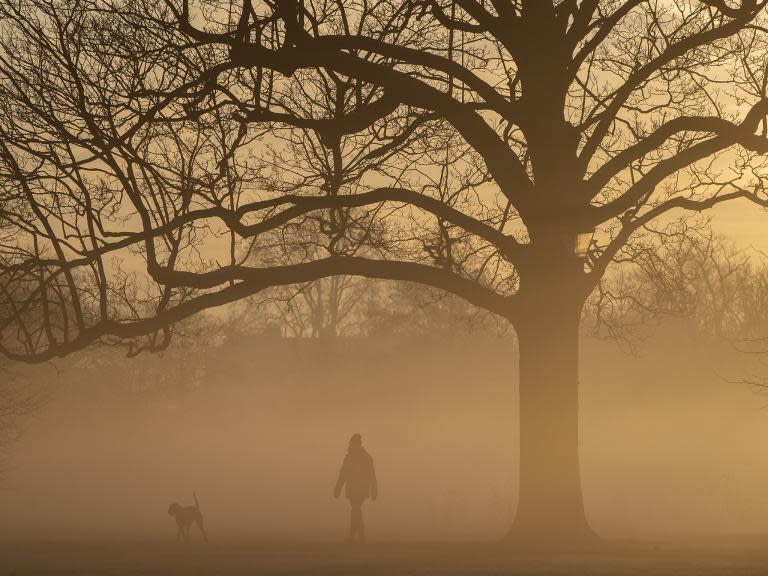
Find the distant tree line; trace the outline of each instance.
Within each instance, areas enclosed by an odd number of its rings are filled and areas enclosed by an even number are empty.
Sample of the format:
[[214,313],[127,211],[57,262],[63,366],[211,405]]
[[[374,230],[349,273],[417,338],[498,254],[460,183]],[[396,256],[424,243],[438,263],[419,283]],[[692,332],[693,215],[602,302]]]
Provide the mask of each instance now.
[[740,248],[727,239],[712,232],[706,224],[682,220],[662,234],[637,241],[629,248],[626,261],[618,263],[593,294],[585,311],[585,327],[595,334],[615,338],[623,343],[630,343],[633,330],[650,323],[658,323],[671,318],[682,320],[700,336],[727,341],[747,351],[760,352],[762,347],[768,352],[768,261],[764,255],[752,248]]

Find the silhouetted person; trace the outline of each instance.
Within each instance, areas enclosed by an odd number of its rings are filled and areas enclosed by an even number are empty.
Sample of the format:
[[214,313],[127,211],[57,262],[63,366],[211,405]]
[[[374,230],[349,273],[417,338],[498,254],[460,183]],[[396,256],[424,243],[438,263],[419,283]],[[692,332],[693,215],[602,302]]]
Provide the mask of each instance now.
[[362,439],[360,434],[354,434],[349,441],[348,451],[343,461],[334,491],[334,497],[339,498],[343,486],[351,505],[351,515],[349,541],[353,542],[357,536],[360,542],[365,542],[365,529],[362,514],[362,505],[368,497],[375,501],[377,497],[377,485],[372,456],[362,447]]

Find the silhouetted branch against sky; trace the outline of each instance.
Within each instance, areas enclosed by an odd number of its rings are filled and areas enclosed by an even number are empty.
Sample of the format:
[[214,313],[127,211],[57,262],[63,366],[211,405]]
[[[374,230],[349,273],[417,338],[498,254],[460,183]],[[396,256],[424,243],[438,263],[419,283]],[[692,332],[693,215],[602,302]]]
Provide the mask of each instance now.
[[[438,1],[319,2],[236,0],[11,0],[0,7],[0,143],[2,347],[9,356],[40,360],[72,351],[112,335],[138,338],[186,316],[269,288],[342,274],[419,281],[453,292],[514,322],[520,309],[529,307],[527,287],[555,277],[583,301],[636,230],[674,210],[700,211],[740,197],[765,205],[767,126],[765,1]],[[596,231],[586,262],[571,253],[576,233]]]

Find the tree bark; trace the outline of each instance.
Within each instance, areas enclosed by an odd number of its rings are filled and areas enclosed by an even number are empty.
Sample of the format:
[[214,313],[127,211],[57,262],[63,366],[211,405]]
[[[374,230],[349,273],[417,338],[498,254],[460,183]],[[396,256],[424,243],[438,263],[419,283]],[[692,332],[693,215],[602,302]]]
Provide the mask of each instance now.
[[579,325],[583,300],[565,296],[562,285],[553,295],[551,283],[549,289],[536,295],[528,301],[522,316],[516,322],[519,345],[519,402],[520,434],[519,495],[517,512],[507,539],[510,543],[524,547],[569,548],[587,545],[597,539],[586,519],[582,495],[579,459]]

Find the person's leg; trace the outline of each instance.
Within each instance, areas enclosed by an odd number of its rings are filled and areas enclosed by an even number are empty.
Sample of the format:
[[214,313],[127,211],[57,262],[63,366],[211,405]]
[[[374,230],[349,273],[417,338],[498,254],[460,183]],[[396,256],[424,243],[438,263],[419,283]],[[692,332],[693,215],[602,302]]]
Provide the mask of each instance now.
[[363,502],[360,502],[360,504],[358,507],[358,531],[359,539],[361,543],[365,543],[366,541],[365,527],[363,519],[362,506]]
[[351,537],[353,540],[356,536],[361,542],[365,542],[365,532],[362,514],[362,507],[363,499],[355,499],[351,500],[352,508],[351,531]]
[[354,500],[350,498],[350,520],[348,541],[353,542],[355,537],[356,531],[356,505]]

